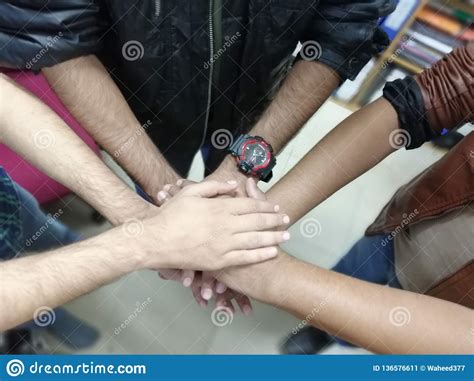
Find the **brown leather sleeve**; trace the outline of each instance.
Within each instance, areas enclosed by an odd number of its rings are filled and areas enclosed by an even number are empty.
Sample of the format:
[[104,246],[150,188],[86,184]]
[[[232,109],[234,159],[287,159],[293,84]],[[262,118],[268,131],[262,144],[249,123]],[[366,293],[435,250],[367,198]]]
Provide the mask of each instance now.
[[467,122],[472,122],[474,119],[474,42],[470,42],[467,46],[457,49],[440,61],[435,64],[431,69],[426,70],[417,76],[416,80],[422,92],[428,121],[431,128],[439,133],[444,129],[452,129],[458,127]]

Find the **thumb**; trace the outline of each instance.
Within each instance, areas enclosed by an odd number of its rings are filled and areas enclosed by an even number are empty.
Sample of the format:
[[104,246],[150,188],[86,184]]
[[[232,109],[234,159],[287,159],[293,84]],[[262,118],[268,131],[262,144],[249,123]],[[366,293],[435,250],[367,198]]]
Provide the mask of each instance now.
[[194,196],[198,197],[209,198],[218,196],[223,195],[233,195],[238,185],[236,181],[221,182],[212,180],[205,180],[198,184],[187,186],[181,193],[188,196]]
[[257,185],[256,181],[252,178],[248,178],[246,184],[246,190],[248,197],[259,200],[265,201],[266,199],[265,193],[260,190]]

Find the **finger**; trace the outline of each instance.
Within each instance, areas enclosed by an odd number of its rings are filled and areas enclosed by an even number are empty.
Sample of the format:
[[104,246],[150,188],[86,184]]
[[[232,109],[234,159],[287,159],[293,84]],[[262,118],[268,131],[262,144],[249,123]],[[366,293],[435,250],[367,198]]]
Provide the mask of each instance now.
[[270,230],[284,226],[288,225],[290,221],[289,215],[278,213],[255,213],[246,215],[234,216],[233,219],[232,227],[235,233],[248,232]]
[[233,315],[235,313],[235,309],[232,303],[232,300],[234,296],[234,292],[226,292],[225,294],[219,295],[217,296],[216,301],[216,307],[219,308],[228,308]]
[[184,287],[190,287],[192,284],[194,280],[195,276],[195,272],[192,270],[183,270],[181,276],[181,280]]
[[258,187],[256,182],[254,178],[248,178],[246,184],[246,190],[248,197],[259,200],[261,200],[265,201],[266,199],[265,193],[261,191]]
[[176,186],[181,189],[182,189],[190,185],[196,184],[197,183],[186,179],[181,179],[176,182]]
[[277,247],[266,247],[268,248],[263,248],[251,250],[239,250],[233,251],[229,253],[224,256],[225,267],[247,265],[262,262],[276,257],[278,253]]
[[202,307],[207,307],[208,303],[208,301],[203,299],[201,295],[201,287],[198,285],[193,284],[191,288],[192,293],[198,305],[199,305]]
[[238,185],[236,181],[230,180],[227,182],[220,182],[211,180],[207,180],[200,183],[191,185],[186,187],[182,190],[182,194],[189,196],[193,196],[207,198],[215,197],[221,195],[229,195],[233,193],[236,189]]
[[203,271],[202,276],[201,295],[203,299],[209,301],[207,300],[213,299],[212,298],[214,294],[213,289],[214,289],[215,279],[212,274],[212,273],[208,272],[204,272]]
[[237,234],[232,237],[232,249],[239,250],[250,250],[270,247],[277,246],[283,243],[288,241],[290,238],[290,233],[286,231],[282,232],[279,231],[275,232],[261,232],[241,233]]
[[237,304],[240,308],[241,310],[244,315],[249,316],[251,313],[253,309],[250,300],[247,296],[240,294],[236,294],[235,296],[235,300]]
[[164,189],[157,194],[157,202],[158,206],[162,206],[165,202],[169,200],[171,197],[168,192],[167,193]]
[[181,279],[181,275],[182,271],[177,269],[160,269],[159,271],[158,269],[158,274],[162,279],[167,280],[180,281]]
[[280,207],[274,203],[269,201],[255,200],[256,199],[238,197],[230,199],[218,200],[223,203],[224,208],[230,212],[235,215],[243,215],[255,213],[275,213],[279,211]]
[[172,184],[168,184],[162,189],[165,191],[171,196],[169,197],[173,197],[182,190],[181,189],[181,188],[176,185]]
[[222,294],[227,290],[227,286],[223,283],[221,282],[216,282],[216,285],[215,290],[217,294]]

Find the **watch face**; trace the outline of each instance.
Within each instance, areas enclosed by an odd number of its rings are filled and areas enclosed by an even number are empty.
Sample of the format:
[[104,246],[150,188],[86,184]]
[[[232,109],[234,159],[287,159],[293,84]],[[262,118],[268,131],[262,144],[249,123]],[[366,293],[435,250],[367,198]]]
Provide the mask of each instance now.
[[250,144],[246,146],[243,154],[246,162],[250,164],[254,167],[262,167],[266,165],[269,160],[268,155],[268,148],[264,145],[260,143],[253,143],[255,144]]

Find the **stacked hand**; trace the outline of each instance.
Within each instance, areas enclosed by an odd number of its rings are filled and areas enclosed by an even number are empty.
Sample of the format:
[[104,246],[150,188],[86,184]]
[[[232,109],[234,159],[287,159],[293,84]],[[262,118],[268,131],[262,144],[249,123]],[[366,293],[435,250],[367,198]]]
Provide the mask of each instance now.
[[[191,287],[193,295],[199,305],[203,306],[207,306],[208,302],[214,295],[216,299],[217,306],[225,306],[233,311],[232,299],[238,304],[243,313],[247,315],[251,312],[251,306],[249,298],[228,288],[225,284],[217,281],[212,272],[198,272],[180,269],[181,270],[160,270],[160,276],[165,279],[182,282],[185,287]],[[235,196],[234,200],[239,202],[239,203],[253,199],[255,201],[266,202],[263,194],[258,189],[253,179],[241,178],[239,183],[236,185],[233,193],[229,193],[225,196]],[[193,182],[186,180],[180,180],[174,185],[168,183],[158,195],[158,201],[160,205],[165,205],[183,189],[187,189],[190,185],[195,186]],[[272,228],[278,228],[286,225],[290,222],[288,216],[283,216],[280,225]],[[280,232],[284,241],[289,240],[289,232]],[[207,178],[202,184],[214,181]],[[243,194],[251,198],[238,197]],[[262,226],[260,230],[265,230]]]

